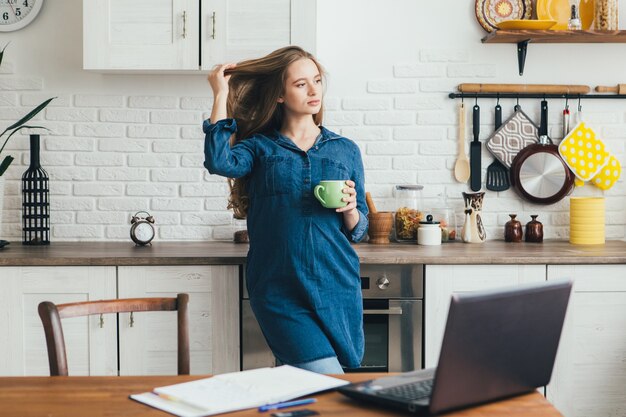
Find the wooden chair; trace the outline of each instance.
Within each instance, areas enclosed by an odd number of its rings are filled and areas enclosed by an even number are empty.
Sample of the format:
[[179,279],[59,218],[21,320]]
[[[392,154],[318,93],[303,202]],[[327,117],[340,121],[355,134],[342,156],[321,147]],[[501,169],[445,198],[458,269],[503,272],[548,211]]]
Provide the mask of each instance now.
[[42,321],[45,333],[49,360],[50,376],[68,376],[68,371],[65,342],[61,323],[61,319],[65,318],[112,313],[158,311],[177,311],[178,319],[178,375],[189,375],[190,369],[188,309],[189,294],[178,294],[176,298],[143,298],[104,300],[63,304],[56,305],[48,301],[41,302],[38,307],[39,315]]

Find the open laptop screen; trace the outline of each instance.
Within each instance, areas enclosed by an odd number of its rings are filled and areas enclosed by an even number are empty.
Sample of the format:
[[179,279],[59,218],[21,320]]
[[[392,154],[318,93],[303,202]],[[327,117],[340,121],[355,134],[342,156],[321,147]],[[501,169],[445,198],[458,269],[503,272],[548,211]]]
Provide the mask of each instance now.
[[519,394],[547,384],[551,376],[572,285],[570,280],[524,285],[510,289],[453,295],[447,321],[429,409],[432,414]]

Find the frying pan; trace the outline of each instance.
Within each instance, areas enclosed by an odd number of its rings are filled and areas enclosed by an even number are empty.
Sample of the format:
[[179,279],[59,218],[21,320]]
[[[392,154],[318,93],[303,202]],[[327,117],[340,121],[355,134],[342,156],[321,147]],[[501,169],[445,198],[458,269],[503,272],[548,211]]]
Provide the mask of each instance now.
[[541,123],[539,131],[539,143],[530,145],[522,149],[514,158],[511,167],[511,182],[520,196],[533,203],[540,204],[554,204],[566,196],[572,191],[574,183],[574,175],[558,153],[558,147],[553,144],[547,133],[548,104],[544,99],[541,103]]

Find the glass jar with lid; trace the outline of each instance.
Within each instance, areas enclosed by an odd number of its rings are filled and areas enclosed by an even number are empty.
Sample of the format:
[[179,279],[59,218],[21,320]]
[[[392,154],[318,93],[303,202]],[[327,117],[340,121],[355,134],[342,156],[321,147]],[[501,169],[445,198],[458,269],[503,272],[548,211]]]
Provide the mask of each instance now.
[[453,209],[449,207],[440,207],[438,208],[434,208],[430,211],[432,215],[434,220],[440,222],[441,232],[441,239],[442,243],[456,240],[456,230],[457,226],[455,213]]
[[417,230],[419,223],[424,217],[422,210],[422,195],[423,185],[396,185],[394,191],[394,195],[396,202],[396,209],[394,213],[394,219],[395,237],[398,242],[416,242],[417,238]]
[[607,30],[618,30],[618,0],[595,0],[594,8],[595,8],[594,30],[598,31]]

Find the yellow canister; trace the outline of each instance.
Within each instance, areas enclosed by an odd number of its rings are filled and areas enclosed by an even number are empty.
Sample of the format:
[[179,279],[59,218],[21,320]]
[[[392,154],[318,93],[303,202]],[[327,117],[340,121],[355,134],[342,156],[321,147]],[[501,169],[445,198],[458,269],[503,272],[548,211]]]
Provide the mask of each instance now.
[[605,244],[605,202],[604,197],[570,197],[570,243],[575,244]]

